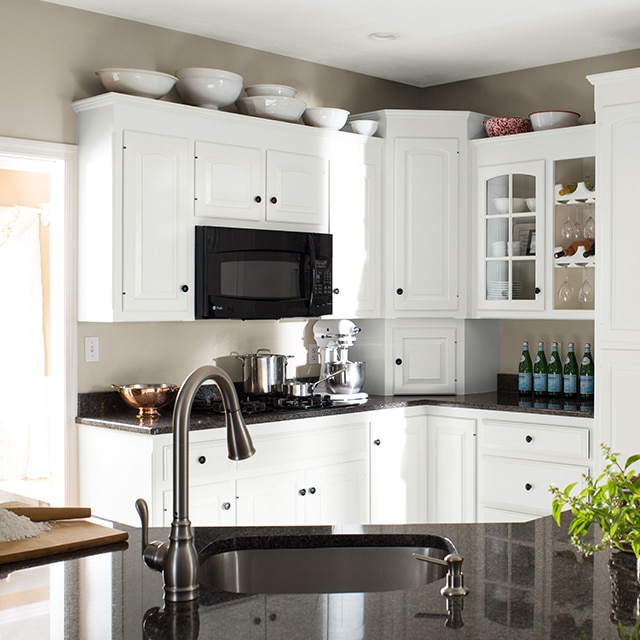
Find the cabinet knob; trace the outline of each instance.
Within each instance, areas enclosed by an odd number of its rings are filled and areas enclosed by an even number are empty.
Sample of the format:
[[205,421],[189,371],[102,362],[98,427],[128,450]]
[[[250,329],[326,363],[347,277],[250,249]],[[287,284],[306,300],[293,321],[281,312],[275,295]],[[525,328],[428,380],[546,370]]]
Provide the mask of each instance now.
[[261,203],[262,201],[262,197],[260,195],[256,195],[258,196],[255,196],[254,201],[257,203]]
[[301,496],[305,496],[306,494],[306,488],[305,490],[304,488],[299,490],[299,495]]
[[531,443],[533,441],[533,437],[530,435],[526,435],[525,440],[527,443]]
[[274,196],[270,198],[270,202],[273,204],[277,204],[278,201],[276,197]]
[[185,284],[181,286],[181,291],[186,293],[187,292],[189,291],[189,286]]
[[525,490],[527,491],[531,491],[533,487],[534,486],[530,483],[526,483],[525,486]]
[[316,488],[314,487],[310,487],[309,489],[309,493],[312,494],[312,495],[316,493]]
[[198,457],[198,463],[201,464],[205,464],[206,462],[206,457],[203,455]]
[[373,445],[380,446],[381,442],[381,440],[380,439],[376,439],[372,442],[375,444]]
[[333,294],[338,295],[340,292],[339,288],[335,288],[334,290],[333,288]]
[[222,509],[226,511],[230,510],[231,506],[231,503],[229,502],[224,502],[221,506]]
[[396,291],[397,294],[399,295],[403,295],[404,292],[402,288],[398,288]]
[[269,616],[269,620],[272,621],[276,621],[277,619],[277,614],[275,613],[271,613]]
[[397,365],[401,365],[402,364],[402,360],[401,358],[397,358],[395,361],[396,366]]
[[259,626],[261,623],[262,622],[260,617],[256,616],[253,620],[254,625]]
[[534,290],[535,294],[539,294],[541,293],[541,289],[538,287],[537,286]]

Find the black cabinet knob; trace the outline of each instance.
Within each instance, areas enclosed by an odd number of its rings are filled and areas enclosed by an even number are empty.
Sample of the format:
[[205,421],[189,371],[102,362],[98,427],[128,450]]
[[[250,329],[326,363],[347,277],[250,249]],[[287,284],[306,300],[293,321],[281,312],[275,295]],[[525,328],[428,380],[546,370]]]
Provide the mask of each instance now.
[[269,616],[269,620],[272,621],[276,621],[277,619],[277,614],[275,613],[271,613]]
[[541,289],[538,287],[536,287],[534,291],[536,295],[541,293]]
[[397,358],[395,361],[396,366],[397,365],[401,365],[402,364],[402,360],[401,358]]
[[333,294],[338,295],[340,292],[339,288],[335,288],[334,290],[333,288]]
[[397,294],[399,295],[403,295],[404,292],[402,288],[398,288],[396,291]]
[[207,463],[206,462],[206,457],[203,455],[198,457],[198,463],[203,464]]
[[256,197],[255,195],[254,201],[257,203],[261,203],[262,201],[262,200],[261,196],[257,195]]
[[273,204],[276,204],[278,201],[276,197],[274,196],[270,198],[270,202]]
[[221,505],[222,509],[226,511],[230,510],[231,506],[231,504],[230,502],[226,502]]
[[312,494],[312,495],[316,493],[316,488],[314,487],[310,487],[309,489],[309,493]]
[[299,490],[299,495],[301,496],[305,496],[306,494],[306,488],[305,490],[304,488]]
[[189,291],[189,286],[185,284],[181,286],[181,288],[182,292],[186,292],[185,293]]
[[254,625],[259,626],[261,623],[261,618],[257,616],[253,619],[253,621]]
[[381,442],[381,440],[379,439],[375,439],[374,441],[374,445],[379,446],[380,446]]
[[525,490],[528,491],[532,490],[533,486],[532,484],[528,483],[526,483],[525,486]]
[[531,435],[527,435],[525,438],[525,440],[527,443],[531,443],[533,441],[533,437]]

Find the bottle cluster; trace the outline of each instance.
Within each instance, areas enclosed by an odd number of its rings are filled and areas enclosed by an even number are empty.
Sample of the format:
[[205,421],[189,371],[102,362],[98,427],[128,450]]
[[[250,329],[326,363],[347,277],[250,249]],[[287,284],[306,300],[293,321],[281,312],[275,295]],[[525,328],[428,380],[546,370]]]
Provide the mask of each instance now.
[[558,342],[553,342],[548,360],[546,356],[544,342],[539,342],[537,351],[533,360],[530,353],[528,342],[524,341],[518,371],[518,390],[522,396],[532,396],[537,399],[548,398],[549,400],[561,398],[584,402],[592,402],[594,395],[594,365],[590,343],[585,343],[584,354],[579,365],[576,358],[574,343],[570,342],[563,362]]

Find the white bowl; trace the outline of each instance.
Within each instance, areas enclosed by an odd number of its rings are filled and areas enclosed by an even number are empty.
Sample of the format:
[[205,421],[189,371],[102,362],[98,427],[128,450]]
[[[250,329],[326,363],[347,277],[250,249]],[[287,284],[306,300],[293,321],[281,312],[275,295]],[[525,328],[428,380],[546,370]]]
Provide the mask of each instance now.
[[306,103],[298,99],[281,96],[254,96],[248,97],[238,98],[236,102],[239,111],[244,114],[259,117],[289,122],[295,122],[299,120],[306,107]]
[[260,96],[281,96],[294,98],[297,93],[295,88],[283,85],[267,84],[248,85],[244,90],[249,97]]
[[536,211],[536,198],[534,197],[532,198],[526,198],[526,205],[528,210],[532,212]]
[[511,204],[511,213],[518,213],[527,211],[526,199],[513,197],[514,198],[494,198],[494,208],[498,214],[504,214],[508,213],[510,204]]
[[189,104],[212,109],[216,109],[230,105],[237,99],[243,89],[243,79],[240,75],[224,70],[201,68],[188,68],[177,71],[178,81],[176,87],[183,100]]
[[307,108],[302,115],[303,122],[307,125],[335,130],[339,130],[345,125],[350,112],[344,109],[315,107],[317,108]]
[[350,122],[350,126],[353,132],[359,134],[369,136],[373,135],[376,131],[378,127],[378,122],[373,120],[355,120]]
[[529,116],[534,131],[549,129],[560,128],[577,125],[580,114],[572,111],[558,110],[544,110],[531,113]]
[[178,80],[175,76],[165,73],[147,70],[118,68],[107,68],[94,71],[107,91],[113,91],[137,96],[157,99],[167,94],[174,86]]

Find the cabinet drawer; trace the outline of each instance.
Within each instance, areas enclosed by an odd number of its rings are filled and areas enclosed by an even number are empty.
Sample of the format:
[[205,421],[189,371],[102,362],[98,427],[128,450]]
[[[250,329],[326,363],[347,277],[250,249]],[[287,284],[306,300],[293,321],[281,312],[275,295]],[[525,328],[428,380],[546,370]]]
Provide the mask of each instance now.
[[[191,484],[195,484],[205,482],[216,476],[222,476],[236,471],[237,463],[228,458],[226,441],[207,441],[200,443],[191,443],[189,447],[189,478]],[[163,472],[162,477],[164,482],[171,482],[173,475],[173,445],[163,446]]]
[[479,495],[480,503],[485,506],[541,515],[551,513],[552,496],[549,490],[550,484],[563,488],[570,483],[582,480],[582,474],[589,474],[589,468],[582,466],[550,463],[512,458],[504,458],[495,456],[482,456],[480,463],[479,486]]
[[522,456],[538,458],[559,458],[585,461],[589,459],[590,451],[590,431],[586,428],[557,426],[558,425],[542,425],[531,423],[521,423],[490,421],[483,421],[480,430],[480,446],[484,452],[501,452]]

